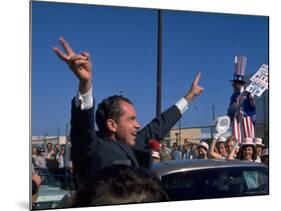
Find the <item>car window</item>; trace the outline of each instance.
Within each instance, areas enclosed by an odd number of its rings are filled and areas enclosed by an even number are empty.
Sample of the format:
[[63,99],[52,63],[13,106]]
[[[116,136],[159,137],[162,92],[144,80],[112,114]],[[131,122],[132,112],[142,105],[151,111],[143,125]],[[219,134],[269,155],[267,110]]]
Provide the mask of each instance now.
[[36,168],[36,172],[41,178],[42,182],[39,187],[38,197],[36,203],[37,201],[36,206],[34,209],[44,209],[55,208],[56,206],[65,195],[73,190],[74,190],[73,178],[72,177],[68,175],[64,175],[52,174],[46,169],[44,169]]
[[265,168],[233,167],[231,168],[226,168],[208,169],[188,171],[184,172],[173,173],[161,177],[162,184],[163,184],[171,200],[177,200],[196,199],[209,198],[232,197],[236,196],[253,195],[268,194],[268,172]]

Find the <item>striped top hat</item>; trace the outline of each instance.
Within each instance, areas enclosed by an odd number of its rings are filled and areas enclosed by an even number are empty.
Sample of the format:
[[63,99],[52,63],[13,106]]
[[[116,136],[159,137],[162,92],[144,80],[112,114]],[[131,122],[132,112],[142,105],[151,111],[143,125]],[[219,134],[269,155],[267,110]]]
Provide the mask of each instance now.
[[235,56],[235,62],[234,60],[235,66],[234,76],[232,82],[236,82],[238,83],[245,84],[246,82],[244,81],[245,69],[246,69],[247,57],[243,56]]

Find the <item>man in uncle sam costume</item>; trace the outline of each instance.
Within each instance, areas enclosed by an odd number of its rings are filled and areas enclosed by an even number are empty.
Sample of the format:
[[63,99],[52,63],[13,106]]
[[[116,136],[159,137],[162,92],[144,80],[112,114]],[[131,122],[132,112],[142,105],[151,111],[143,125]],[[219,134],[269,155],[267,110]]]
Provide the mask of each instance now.
[[254,126],[256,117],[256,113],[254,96],[252,96],[249,92],[245,91],[246,86],[246,82],[244,80],[245,70],[246,68],[247,58],[243,56],[235,56],[235,66],[234,77],[232,81],[233,93],[231,97],[229,106],[228,111],[228,115],[230,118],[232,123],[232,127],[233,135],[240,144],[243,138],[255,138],[255,133]]

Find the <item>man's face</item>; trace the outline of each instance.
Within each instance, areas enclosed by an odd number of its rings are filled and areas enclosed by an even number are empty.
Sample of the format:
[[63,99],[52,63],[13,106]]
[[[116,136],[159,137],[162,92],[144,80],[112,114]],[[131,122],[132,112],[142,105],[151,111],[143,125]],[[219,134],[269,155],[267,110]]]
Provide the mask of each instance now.
[[136,112],[133,106],[133,105],[123,101],[120,102],[120,107],[122,111],[122,114],[120,118],[119,117],[119,121],[117,124],[116,134],[115,135],[117,140],[119,140],[131,146],[134,146],[135,144],[136,136],[137,132],[140,127],[140,125],[137,120],[136,117]]
[[240,91],[241,89],[244,85],[238,82],[233,82],[232,84],[234,91]]

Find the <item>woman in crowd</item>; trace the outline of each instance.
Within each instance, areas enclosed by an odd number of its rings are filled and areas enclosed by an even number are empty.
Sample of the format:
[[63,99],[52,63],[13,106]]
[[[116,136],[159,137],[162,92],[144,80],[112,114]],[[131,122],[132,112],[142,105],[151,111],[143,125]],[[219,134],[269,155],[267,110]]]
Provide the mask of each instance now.
[[226,138],[222,136],[219,137],[215,136],[211,144],[211,145],[209,153],[210,158],[219,159],[227,159],[227,153],[225,145],[226,147]]
[[256,154],[255,145],[252,138],[244,138],[243,142],[242,142],[238,153],[237,158],[241,160],[254,161],[256,160]]

